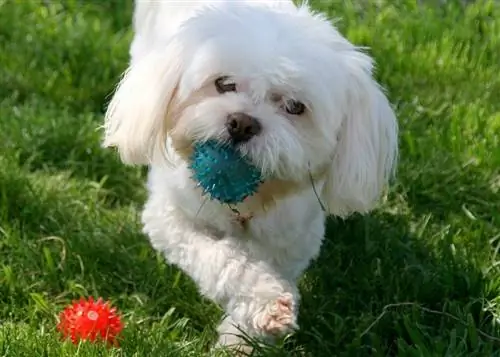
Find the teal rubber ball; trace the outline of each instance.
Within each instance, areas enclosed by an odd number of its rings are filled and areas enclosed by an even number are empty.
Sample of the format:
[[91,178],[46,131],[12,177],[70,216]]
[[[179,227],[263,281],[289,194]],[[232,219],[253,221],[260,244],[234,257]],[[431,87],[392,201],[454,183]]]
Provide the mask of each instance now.
[[263,180],[261,172],[232,145],[211,140],[204,142],[195,144],[193,153],[190,162],[190,168],[193,173],[192,177],[201,189],[213,199],[226,204],[235,204],[241,202],[246,198],[254,194]]

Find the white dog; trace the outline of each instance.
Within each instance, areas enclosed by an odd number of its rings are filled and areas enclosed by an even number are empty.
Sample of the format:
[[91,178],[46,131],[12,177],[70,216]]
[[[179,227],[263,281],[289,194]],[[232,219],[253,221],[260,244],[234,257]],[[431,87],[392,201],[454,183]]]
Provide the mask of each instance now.
[[[319,253],[324,234],[324,221],[328,214],[344,217],[354,212],[367,212],[376,204],[394,168],[397,154],[397,121],[386,96],[372,77],[372,59],[341,36],[326,18],[311,11],[306,5],[296,6],[289,0],[162,1],[138,0],[135,5],[134,22],[135,35],[131,49],[131,64],[120,83],[106,113],[104,146],[116,146],[125,164],[149,164],[149,198],[142,214],[144,229],[154,248],[164,253],[168,262],[177,265],[195,281],[202,293],[222,306],[228,314],[219,327],[219,345],[241,344],[240,330],[251,336],[272,340],[297,328],[298,278]],[[267,178],[254,195],[232,208],[203,196],[192,180],[189,164],[193,143],[210,139],[233,143]]]

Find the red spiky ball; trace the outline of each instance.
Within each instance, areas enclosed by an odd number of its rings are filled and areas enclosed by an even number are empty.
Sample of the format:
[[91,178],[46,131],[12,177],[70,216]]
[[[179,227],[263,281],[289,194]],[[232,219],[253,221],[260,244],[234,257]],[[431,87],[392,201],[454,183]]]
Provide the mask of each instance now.
[[72,305],[65,308],[60,314],[57,329],[62,333],[65,338],[69,338],[75,345],[81,340],[89,340],[93,342],[97,340],[101,340],[113,345],[118,345],[117,338],[123,328],[123,324],[115,308],[100,298],[96,300],[91,296],[87,301],[83,297],[78,301],[73,301]]

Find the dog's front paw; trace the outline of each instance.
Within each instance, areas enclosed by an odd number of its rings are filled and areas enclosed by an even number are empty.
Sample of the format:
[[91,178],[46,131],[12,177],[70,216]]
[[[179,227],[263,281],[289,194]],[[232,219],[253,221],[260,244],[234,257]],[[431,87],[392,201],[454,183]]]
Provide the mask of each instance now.
[[279,337],[298,329],[296,309],[296,304],[292,294],[288,293],[283,293],[277,298],[266,303],[262,308],[255,316],[254,323],[256,330],[265,335],[270,335],[275,337]]

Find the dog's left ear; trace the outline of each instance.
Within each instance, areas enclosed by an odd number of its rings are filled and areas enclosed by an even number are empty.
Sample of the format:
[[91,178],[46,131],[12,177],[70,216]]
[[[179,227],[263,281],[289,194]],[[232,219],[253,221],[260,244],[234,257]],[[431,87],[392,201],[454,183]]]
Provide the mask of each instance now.
[[330,214],[344,217],[354,212],[365,213],[374,207],[394,171],[398,150],[398,124],[394,113],[386,97],[379,86],[372,77],[371,70],[371,61],[369,57],[359,52],[354,52],[346,66],[348,75],[347,94],[343,112],[344,116],[342,126],[339,133],[334,159],[328,173],[322,195],[325,205]]

